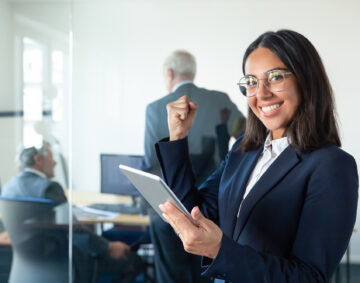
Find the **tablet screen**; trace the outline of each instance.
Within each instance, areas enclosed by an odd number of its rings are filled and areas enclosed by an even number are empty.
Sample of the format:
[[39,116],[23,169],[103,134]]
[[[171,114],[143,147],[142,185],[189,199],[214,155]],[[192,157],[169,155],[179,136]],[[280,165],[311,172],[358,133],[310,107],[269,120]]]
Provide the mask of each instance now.
[[190,214],[185,207],[177,197],[162,179],[158,176],[136,169],[120,164],[119,166],[120,170],[124,173],[147,201],[153,208],[161,217],[165,221],[166,221],[163,217],[162,212],[159,208],[159,205],[169,201],[177,207],[181,211],[191,220],[194,225],[198,226],[198,223],[192,218]]

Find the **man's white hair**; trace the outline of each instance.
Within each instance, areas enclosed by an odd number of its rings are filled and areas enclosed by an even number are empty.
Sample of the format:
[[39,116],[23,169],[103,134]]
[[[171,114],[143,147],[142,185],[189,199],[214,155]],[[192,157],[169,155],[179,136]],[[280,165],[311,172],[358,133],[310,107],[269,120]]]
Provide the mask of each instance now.
[[164,65],[164,70],[170,69],[173,70],[174,74],[175,77],[186,80],[194,80],[196,72],[196,64],[195,57],[190,53],[184,50],[176,50],[170,55],[166,58]]
[[22,170],[26,168],[30,168],[34,166],[35,164],[35,158],[34,160],[35,155],[39,155],[43,157],[45,157],[46,153],[47,150],[51,150],[51,146],[49,142],[43,141],[43,145],[39,148],[33,147],[26,148],[21,151],[19,155],[19,166],[20,170]]

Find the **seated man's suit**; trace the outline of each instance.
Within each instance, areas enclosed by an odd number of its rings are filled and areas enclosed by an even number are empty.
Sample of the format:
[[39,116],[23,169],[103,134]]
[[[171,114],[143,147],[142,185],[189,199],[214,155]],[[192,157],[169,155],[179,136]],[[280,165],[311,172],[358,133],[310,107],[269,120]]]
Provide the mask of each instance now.
[[[76,272],[78,271],[77,282],[89,282],[92,273],[91,266],[91,258],[96,258],[98,262],[98,269],[99,273],[115,273],[119,274],[120,282],[133,282],[133,279],[142,268],[143,263],[139,257],[134,252],[130,252],[125,260],[118,260],[114,259],[109,256],[109,242],[105,239],[95,234],[88,229],[75,229],[73,236],[73,249],[78,252],[74,252],[74,260]],[[11,179],[4,187],[2,191],[2,196],[17,197],[42,198],[51,199],[57,206],[68,201],[62,188],[59,183],[52,181],[37,174],[30,169],[26,169],[17,176]]]

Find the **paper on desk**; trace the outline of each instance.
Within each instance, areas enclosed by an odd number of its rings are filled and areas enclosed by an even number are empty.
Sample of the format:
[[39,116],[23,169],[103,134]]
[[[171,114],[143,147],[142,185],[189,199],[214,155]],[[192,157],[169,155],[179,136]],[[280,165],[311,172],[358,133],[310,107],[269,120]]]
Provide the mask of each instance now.
[[88,206],[79,205],[75,205],[73,208],[73,213],[77,218],[86,219],[112,219],[118,216],[120,214],[119,213],[102,210],[86,207]]

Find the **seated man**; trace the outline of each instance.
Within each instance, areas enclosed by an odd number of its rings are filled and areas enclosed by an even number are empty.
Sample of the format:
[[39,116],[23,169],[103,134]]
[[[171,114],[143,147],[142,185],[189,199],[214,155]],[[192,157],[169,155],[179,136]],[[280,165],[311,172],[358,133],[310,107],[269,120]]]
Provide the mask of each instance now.
[[[44,143],[40,149],[33,147],[24,149],[20,155],[21,171],[19,175],[11,179],[4,187],[2,191],[2,195],[16,197],[25,197],[44,198],[52,200],[57,205],[67,201],[66,197],[62,188],[58,183],[50,180],[54,175],[54,168],[56,163],[53,159],[51,149],[49,143]],[[133,282],[135,277],[143,268],[143,263],[136,253],[131,251],[129,246],[122,242],[117,241],[111,242],[90,232],[86,233],[87,237],[86,241],[88,244],[85,252],[89,252],[96,255],[99,260],[99,273],[115,273],[119,274],[119,280],[116,282]],[[83,264],[79,272],[81,281],[88,282],[85,278],[91,274],[93,270],[83,270],[87,268]],[[76,248],[77,243],[81,241],[83,233],[78,238],[74,232],[74,248]],[[80,249],[85,249],[81,243]]]

